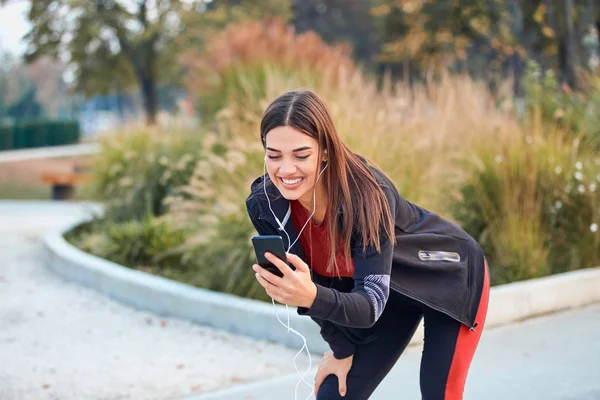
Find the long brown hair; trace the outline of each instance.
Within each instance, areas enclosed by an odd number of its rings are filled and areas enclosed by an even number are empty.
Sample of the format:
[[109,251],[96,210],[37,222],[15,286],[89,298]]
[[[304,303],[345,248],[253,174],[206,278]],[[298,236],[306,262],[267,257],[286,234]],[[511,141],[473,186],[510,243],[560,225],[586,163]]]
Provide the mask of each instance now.
[[[331,249],[329,258],[326,269],[339,277],[340,269],[335,260],[339,245],[337,238],[339,233],[345,244],[343,251],[344,257],[347,263],[351,262],[350,253],[350,244],[353,236],[359,239],[365,252],[367,245],[372,245],[381,253],[382,234],[395,245],[394,226],[386,197],[375,177],[358,154],[351,151],[342,141],[338,134],[326,105],[316,94],[308,90],[294,90],[283,94],[275,99],[266,110],[263,116],[260,127],[262,144],[266,149],[266,135],[273,129],[280,126],[289,126],[317,140],[319,146],[317,174],[323,161],[323,150],[327,150],[327,160],[328,166],[322,176],[327,191],[327,209],[332,211],[328,212],[325,222],[328,229]],[[343,211],[341,230],[337,223],[337,210],[340,206]],[[378,169],[374,163],[366,158],[361,157]]]

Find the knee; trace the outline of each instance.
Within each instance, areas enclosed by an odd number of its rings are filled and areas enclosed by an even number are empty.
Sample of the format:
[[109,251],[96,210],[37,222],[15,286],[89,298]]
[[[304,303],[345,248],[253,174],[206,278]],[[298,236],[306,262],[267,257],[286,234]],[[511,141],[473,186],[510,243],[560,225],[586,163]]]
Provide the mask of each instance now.
[[317,394],[316,400],[363,400],[369,397],[365,394],[365,390],[369,390],[368,389],[355,380],[353,380],[348,377],[347,384],[347,391],[344,397],[340,396],[339,389],[338,378],[334,375],[329,375],[322,383]]
[[[347,399],[347,397],[342,397],[339,393],[338,378],[334,375],[328,375],[324,380],[320,386],[317,395],[316,400],[330,400]],[[345,395],[348,396],[349,392]]]

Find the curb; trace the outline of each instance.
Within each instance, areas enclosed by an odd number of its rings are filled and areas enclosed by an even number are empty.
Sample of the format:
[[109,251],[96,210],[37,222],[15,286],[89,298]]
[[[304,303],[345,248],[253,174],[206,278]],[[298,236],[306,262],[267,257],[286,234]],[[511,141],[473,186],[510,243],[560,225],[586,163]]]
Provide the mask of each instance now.
[[[64,279],[78,283],[124,304],[159,315],[190,320],[196,323],[262,340],[269,340],[285,346],[299,349],[303,344],[301,338],[288,332],[274,314],[274,306],[265,302],[243,298],[196,287],[125,267],[87,253],[71,245],[64,239],[63,234],[84,221],[80,221],[48,233],[43,238],[43,244],[46,255],[44,262],[47,268]],[[289,307],[289,321],[291,327],[300,332],[306,337],[308,347],[311,352],[322,353],[329,349],[325,341],[321,338],[318,326],[310,319],[297,315],[295,307]],[[286,306],[277,304],[275,307],[281,321],[287,323]]]
[[[274,314],[273,304],[203,289],[131,269],[84,252],[71,245],[64,239],[63,234],[84,221],[80,221],[44,235],[43,244],[47,255],[45,262],[47,268],[67,280],[73,281],[99,292],[108,297],[128,305],[160,315],[184,319],[215,328],[264,340],[268,340],[297,349],[303,346],[302,340],[282,326]],[[600,266],[535,279],[491,287],[490,299],[486,327],[500,326],[537,316],[584,306],[600,301]],[[309,350],[320,354],[329,349],[325,341],[321,338],[318,327],[311,319],[297,315],[295,307],[289,307],[289,317],[290,325],[305,336]],[[423,325],[421,324],[409,345],[421,344],[423,339]],[[275,305],[280,319],[285,322],[287,318],[285,305]]]

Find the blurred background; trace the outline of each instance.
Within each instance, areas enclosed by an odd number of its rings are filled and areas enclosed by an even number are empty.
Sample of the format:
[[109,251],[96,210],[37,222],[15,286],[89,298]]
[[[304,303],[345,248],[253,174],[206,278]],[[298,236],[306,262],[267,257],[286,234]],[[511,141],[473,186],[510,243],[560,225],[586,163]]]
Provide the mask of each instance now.
[[480,242],[489,260],[495,285],[600,265],[600,153],[600,4],[595,0],[133,0],[0,0],[0,198],[9,200],[90,201],[100,205],[104,212],[67,233],[68,242],[87,252],[125,266],[195,286],[269,302],[248,266],[255,262],[250,240],[254,232],[244,204],[251,181],[262,173],[263,150],[258,136],[263,109],[280,93],[302,87],[314,90],[328,103],[341,138],[356,152],[369,158],[391,176],[402,196],[455,222]]

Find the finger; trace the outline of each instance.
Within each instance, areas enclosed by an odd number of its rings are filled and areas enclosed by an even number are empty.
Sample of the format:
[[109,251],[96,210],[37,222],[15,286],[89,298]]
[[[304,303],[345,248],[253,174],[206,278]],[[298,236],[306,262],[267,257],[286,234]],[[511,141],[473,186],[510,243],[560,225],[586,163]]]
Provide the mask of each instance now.
[[296,269],[302,272],[310,272],[310,270],[307,264],[298,256],[294,254],[290,253],[286,253],[286,256],[289,262],[296,267]]
[[315,378],[315,382],[314,393],[316,399],[319,391],[319,389],[323,381],[324,377],[323,373],[322,373],[319,371],[316,376]]
[[271,253],[267,252],[265,252],[265,258],[275,265],[282,273],[284,276],[288,275],[293,272],[291,268],[286,264],[286,262],[280,259]]
[[278,287],[267,280],[262,276],[260,274],[256,273],[256,278],[261,285],[267,292],[272,293],[278,293]]
[[272,273],[266,269],[259,266],[260,265],[254,264],[252,269],[264,279],[270,283],[274,285],[279,287],[282,286],[283,282],[282,283],[282,278]]
[[280,288],[272,284],[266,280],[261,276],[259,274],[255,274],[257,279],[261,285],[265,290],[268,296],[279,303],[284,304],[288,304],[288,298],[285,292]]
[[347,391],[346,381],[347,375],[348,374],[343,374],[339,373],[338,375],[337,373],[338,378],[339,392],[342,397],[344,397]]

